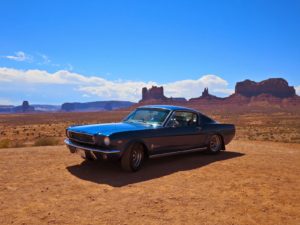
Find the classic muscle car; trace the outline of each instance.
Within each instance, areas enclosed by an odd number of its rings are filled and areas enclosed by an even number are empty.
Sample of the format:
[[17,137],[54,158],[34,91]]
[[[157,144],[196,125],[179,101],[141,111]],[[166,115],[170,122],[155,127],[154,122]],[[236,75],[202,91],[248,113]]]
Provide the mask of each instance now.
[[66,129],[66,134],[68,138],[65,141],[71,153],[78,153],[87,160],[106,159],[116,159],[121,162],[122,169],[129,171],[136,171],[140,169],[145,159],[160,156],[204,150],[209,153],[215,154],[225,149],[225,145],[229,143],[233,138],[235,134],[235,126],[231,124],[220,124],[202,113],[192,109],[178,106],[162,105],[151,105],[139,107],[127,116],[122,122],[118,123],[99,124],[78,126],[72,126]]

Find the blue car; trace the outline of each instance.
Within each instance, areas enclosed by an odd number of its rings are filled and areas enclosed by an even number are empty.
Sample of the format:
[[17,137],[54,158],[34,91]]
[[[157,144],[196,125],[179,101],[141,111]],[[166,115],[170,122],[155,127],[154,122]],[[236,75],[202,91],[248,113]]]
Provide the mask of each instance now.
[[100,159],[120,161],[122,168],[127,171],[135,171],[139,170],[147,158],[198,151],[205,151],[212,154],[216,154],[225,149],[225,145],[229,143],[233,138],[235,134],[235,126],[231,124],[220,124],[207,116],[195,110],[185,107],[165,105],[149,105],[139,107],[128,115],[122,122],[116,123],[97,124],[78,126],[72,126],[66,129],[67,138],[65,142],[71,153],[77,153],[87,160],[95,160]]

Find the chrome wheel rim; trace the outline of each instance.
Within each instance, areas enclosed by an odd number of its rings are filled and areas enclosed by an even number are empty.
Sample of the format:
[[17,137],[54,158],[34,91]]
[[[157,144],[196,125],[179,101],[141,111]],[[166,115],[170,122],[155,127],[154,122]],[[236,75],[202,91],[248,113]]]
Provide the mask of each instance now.
[[220,148],[221,142],[219,136],[215,135],[213,135],[210,141],[210,150],[213,152],[217,152]]
[[133,149],[132,154],[132,166],[135,168],[139,167],[141,163],[143,156],[142,150],[139,148],[135,148],[137,149]]

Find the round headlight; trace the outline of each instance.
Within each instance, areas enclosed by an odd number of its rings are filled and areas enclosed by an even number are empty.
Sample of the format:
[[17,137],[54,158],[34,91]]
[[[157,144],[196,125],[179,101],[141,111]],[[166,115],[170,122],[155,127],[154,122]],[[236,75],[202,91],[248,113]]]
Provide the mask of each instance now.
[[105,137],[104,140],[104,144],[108,146],[109,144],[110,146],[110,141],[109,137]]

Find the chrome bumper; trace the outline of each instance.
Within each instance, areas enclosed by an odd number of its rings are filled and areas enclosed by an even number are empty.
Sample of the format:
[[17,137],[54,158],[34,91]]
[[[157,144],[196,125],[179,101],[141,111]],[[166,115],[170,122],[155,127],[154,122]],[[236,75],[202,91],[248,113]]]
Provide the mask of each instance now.
[[101,149],[101,150],[96,148],[90,147],[89,147],[75,143],[68,139],[65,139],[64,141],[67,146],[70,146],[76,148],[85,150],[89,151],[102,153],[105,154],[116,154],[120,153],[120,150],[106,150]]

